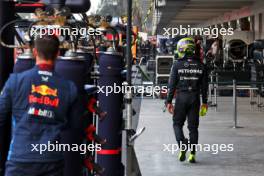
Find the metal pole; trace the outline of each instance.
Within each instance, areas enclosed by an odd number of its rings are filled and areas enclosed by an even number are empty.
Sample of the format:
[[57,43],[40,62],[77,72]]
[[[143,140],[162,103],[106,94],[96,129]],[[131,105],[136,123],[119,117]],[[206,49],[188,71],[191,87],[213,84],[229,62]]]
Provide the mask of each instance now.
[[260,94],[258,92],[257,99],[257,107],[259,111],[260,109],[260,105],[261,107],[260,100]]
[[[6,80],[8,79],[9,75],[13,70],[14,62],[13,53],[14,55],[14,50],[9,48],[6,48],[0,45],[0,90],[2,89],[4,85]],[[15,19],[15,11],[14,7],[15,7],[13,2],[8,2],[2,1],[0,0],[0,17],[1,15],[0,22],[0,28],[5,24]],[[2,37],[2,41],[3,39],[6,43],[13,44],[14,42],[14,30],[10,27],[7,31],[7,29],[3,32]]]
[[237,84],[235,78],[233,81],[233,110],[234,120],[234,124],[233,128],[237,128],[237,100],[236,89],[237,85],[235,84]]
[[254,92],[251,88],[250,90],[250,106],[252,111],[253,109],[253,103],[254,105],[253,100],[253,92]]
[[126,55],[127,53],[126,59],[127,71],[126,80],[129,86],[130,84],[131,86],[131,72],[132,60],[131,43],[131,36],[132,32],[131,34],[132,24],[132,0],[127,0],[128,4],[127,5],[127,21],[126,38],[127,41],[126,42],[127,47],[126,48]]
[[[13,53],[13,49],[6,48],[0,45],[0,90],[2,89],[11,72],[13,71],[14,62]],[[0,142],[0,176],[5,174],[4,173],[5,163],[8,152],[11,136],[11,116],[7,121],[4,127],[5,128],[0,129],[0,135],[1,133]],[[0,28],[5,24],[15,19],[15,7],[13,2],[8,2],[0,0]],[[14,44],[14,30],[8,29],[10,30],[5,30],[2,36],[4,41],[10,44]]]
[[[209,94],[208,98],[209,96],[209,101],[212,106],[212,91],[211,93],[212,89],[212,84],[209,84]],[[210,81],[213,82],[212,73],[210,76]]]
[[218,80],[218,74],[216,73],[215,77],[216,75],[216,84],[212,85],[214,86],[214,101],[215,111],[217,111],[217,94]]
[[[126,61],[127,71],[126,78],[127,86],[131,86],[131,82],[132,68],[131,70],[132,64],[132,54],[131,47],[132,23],[132,0],[128,0],[127,3],[127,13],[128,21],[127,19],[126,37]],[[125,98],[126,100],[126,130],[130,130],[132,127],[132,92],[126,92]]]
[[[130,145],[129,139],[131,136],[130,132],[132,128],[132,92],[126,92],[125,98],[126,108],[126,117],[125,130],[126,156],[126,164],[125,175],[128,176],[132,175],[133,171],[133,160],[132,162],[133,154],[133,146]],[[131,86],[131,75],[132,59],[131,44],[132,16],[132,0],[127,0],[127,15],[128,21],[127,19],[126,38],[126,58],[127,74],[126,76],[127,86]]]

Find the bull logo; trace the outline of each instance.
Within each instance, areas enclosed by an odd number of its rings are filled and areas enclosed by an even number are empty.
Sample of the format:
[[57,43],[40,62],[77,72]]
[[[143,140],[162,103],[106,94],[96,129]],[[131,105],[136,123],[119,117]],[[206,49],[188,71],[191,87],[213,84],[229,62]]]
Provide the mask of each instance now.
[[57,89],[53,89],[46,85],[40,85],[38,86],[32,85],[32,88],[31,93],[37,93],[43,96],[49,96],[47,95],[57,97]]

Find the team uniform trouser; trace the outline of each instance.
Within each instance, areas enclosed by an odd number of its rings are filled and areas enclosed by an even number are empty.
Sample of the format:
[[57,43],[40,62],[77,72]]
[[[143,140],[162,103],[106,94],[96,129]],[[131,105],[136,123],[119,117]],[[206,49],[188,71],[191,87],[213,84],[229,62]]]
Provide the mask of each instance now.
[[176,138],[177,141],[180,148],[182,143],[183,144],[187,145],[188,143],[184,135],[183,131],[183,127],[187,117],[189,136],[189,141],[192,147],[190,149],[192,154],[195,154],[195,145],[193,144],[198,144],[198,135],[199,117],[200,101],[199,92],[177,92],[177,97],[176,97],[174,113],[173,118],[173,126]]
[[7,161],[6,166],[5,176],[63,176],[64,162],[64,161],[53,162],[47,163],[24,163],[11,161]]

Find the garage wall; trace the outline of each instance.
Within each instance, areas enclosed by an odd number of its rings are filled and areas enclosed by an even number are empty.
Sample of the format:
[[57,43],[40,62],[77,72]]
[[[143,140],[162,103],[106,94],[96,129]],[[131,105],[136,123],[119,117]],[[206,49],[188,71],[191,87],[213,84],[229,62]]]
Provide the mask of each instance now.
[[199,25],[202,26],[207,26],[219,24],[223,24],[224,22],[228,22],[236,20],[242,18],[246,17],[250,17],[250,21],[251,25],[250,29],[253,33],[253,40],[258,39],[264,39],[264,26],[263,28],[264,22],[264,1],[262,0],[254,3],[253,5],[248,7],[244,7],[240,9],[230,12],[209,20],[203,24]]

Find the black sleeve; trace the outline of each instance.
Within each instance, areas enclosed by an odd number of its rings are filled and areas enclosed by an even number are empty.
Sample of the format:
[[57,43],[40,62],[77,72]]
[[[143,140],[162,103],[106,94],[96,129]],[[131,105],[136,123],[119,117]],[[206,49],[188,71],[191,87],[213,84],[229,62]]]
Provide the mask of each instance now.
[[208,73],[207,68],[204,64],[203,67],[203,72],[201,82],[201,86],[202,102],[203,104],[207,104],[208,94]]
[[178,82],[178,74],[177,63],[174,63],[172,67],[169,80],[168,89],[167,103],[171,103],[174,95],[175,89],[176,91],[176,86]]

